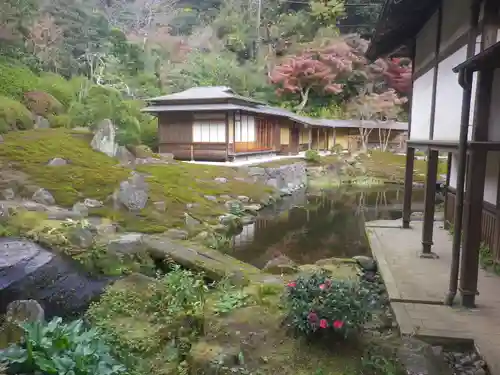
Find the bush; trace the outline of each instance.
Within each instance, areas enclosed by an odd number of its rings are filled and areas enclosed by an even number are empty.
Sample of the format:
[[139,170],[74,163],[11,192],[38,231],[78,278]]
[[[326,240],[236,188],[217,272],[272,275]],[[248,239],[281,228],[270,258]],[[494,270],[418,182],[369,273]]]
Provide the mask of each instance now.
[[287,317],[290,324],[297,332],[308,336],[318,333],[333,333],[337,337],[346,338],[350,335],[356,333],[371,317],[373,306],[373,299],[371,291],[362,284],[351,281],[329,279],[325,273],[316,273],[311,275],[300,277],[295,281],[289,283],[286,298],[286,303],[288,312]]
[[52,73],[43,73],[40,78],[38,86],[39,90],[46,92],[50,94],[60,102],[66,109],[69,108],[70,104],[76,97],[76,91],[71,82],[66,80],[65,78],[59,75]]
[[305,154],[305,158],[307,162],[316,163],[317,163],[320,161],[320,157],[319,153],[315,150],[307,150]]
[[25,67],[8,64],[0,64],[0,96],[5,96],[13,99],[22,100],[24,93],[35,90],[39,82],[39,78],[29,69]]
[[14,373],[30,374],[39,372],[47,374],[114,375],[126,373],[126,368],[116,361],[110,354],[110,349],[100,338],[99,332],[94,329],[86,330],[81,319],[67,324],[62,323],[62,318],[56,318],[47,324],[38,322],[23,325],[24,335],[23,345],[15,345],[0,353],[0,362],[6,362],[10,370]]
[[156,118],[152,118],[151,120],[141,126],[141,142],[146,145],[154,152],[158,152],[159,141],[158,138],[158,123]]
[[343,146],[339,144],[336,144],[332,147],[331,152],[335,154],[339,154],[344,150]]
[[8,97],[0,96],[0,133],[5,133],[11,130],[24,130],[33,128],[34,122],[31,114],[29,110],[21,103]]
[[24,103],[29,110],[33,113],[40,116],[47,117],[50,115],[56,115],[61,113],[63,109],[62,104],[54,97],[50,94],[42,91],[31,91],[24,94]]
[[58,115],[49,115],[48,118],[51,128],[69,128],[71,127],[71,123],[72,121],[71,116],[65,114],[62,114]]

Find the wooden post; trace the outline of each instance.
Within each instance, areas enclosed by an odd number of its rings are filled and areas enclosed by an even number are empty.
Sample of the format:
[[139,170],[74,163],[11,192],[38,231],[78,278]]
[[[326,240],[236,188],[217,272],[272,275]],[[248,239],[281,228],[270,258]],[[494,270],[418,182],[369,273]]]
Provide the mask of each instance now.
[[194,161],[194,147],[192,143],[190,147],[191,161]]
[[412,147],[407,147],[406,160],[405,172],[404,189],[403,212],[403,228],[408,229],[410,228],[411,207],[412,203],[413,178],[414,166],[414,161],[415,149]]
[[311,150],[312,148],[312,127],[309,126],[309,130],[308,143],[308,150]]
[[444,200],[444,228],[445,230],[449,230],[450,226],[450,222],[448,220],[449,204],[448,199],[448,195],[450,180],[451,171],[452,157],[452,153],[448,153],[447,165],[447,169],[444,195],[445,193]]
[[[487,151],[475,148],[470,150],[468,168],[466,176],[467,180],[466,183],[464,209],[465,214],[464,219],[463,252],[460,265],[460,286],[461,302],[464,307],[470,308],[475,307],[475,298],[477,291],[477,287],[479,260],[479,250],[481,243],[481,224],[487,157]],[[483,141],[488,139],[488,127],[491,98],[492,85],[494,74],[492,70],[478,72],[476,103],[476,108],[472,138],[472,140]]]
[[320,128],[317,128],[317,150],[319,153],[320,149]]
[[424,217],[422,239],[422,252],[420,257],[434,259],[439,257],[431,251],[433,243],[433,236],[434,218],[435,210],[436,188],[438,161],[439,154],[437,150],[428,150],[427,171],[425,188],[424,209]]

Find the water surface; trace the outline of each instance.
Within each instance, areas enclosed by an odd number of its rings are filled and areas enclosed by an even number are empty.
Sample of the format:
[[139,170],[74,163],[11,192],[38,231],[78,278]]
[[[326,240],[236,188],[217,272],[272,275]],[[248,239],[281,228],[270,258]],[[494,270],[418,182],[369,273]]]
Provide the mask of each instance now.
[[[263,210],[255,223],[244,227],[243,231],[234,238],[232,256],[261,268],[270,260],[283,254],[299,264],[311,264],[321,259],[333,257],[351,257],[357,255],[369,255],[370,252],[364,229],[364,222],[381,219],[395,220],[402,217],[403,189],[394,187],[375,190],[359,189],[336,189],[312,195],[304,191],[298,192],[294,195],[286,198],[274,207]],[[423,191],[418,190],[413,192],[413,211],[423,210]]]

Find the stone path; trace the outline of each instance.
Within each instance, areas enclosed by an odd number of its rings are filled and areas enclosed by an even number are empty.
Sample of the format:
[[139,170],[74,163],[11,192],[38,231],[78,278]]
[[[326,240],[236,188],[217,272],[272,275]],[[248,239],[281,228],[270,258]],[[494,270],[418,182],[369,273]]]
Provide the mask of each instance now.
[[413,335],[435,343],[455,341],[474,344],[488,364],[492,375],[500,375],[500,277],[480,270],[478,287],[480,294],[476,299],[478,308],[469,310],[456,307],[450,307],[443,305],[444,298],[448,289],[450,270],[452,242],[451,235],[443,229],[440,222],[435,222],[433,251],[439,255],[439,259],[421,259],[418,255],[421,249],[422,222],[412,222],[412,229],[402,229],[400,220],[385,220],[366,223],[366,230],[374,256],[378,260],[379,267],[388,291],[392,306],[402,334]]

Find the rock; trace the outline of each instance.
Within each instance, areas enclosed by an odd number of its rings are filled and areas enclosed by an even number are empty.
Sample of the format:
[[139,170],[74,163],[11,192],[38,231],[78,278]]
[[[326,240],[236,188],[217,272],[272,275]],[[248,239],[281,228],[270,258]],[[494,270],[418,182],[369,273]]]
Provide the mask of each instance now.
[[43,322],[45,318],[45,313],[41,305],[35,300],[16,300],[8,304],[6,310],[5,318],[7,321],[20,323],[27,322]]
[[66,165],[68,164],[66,160],[61,158],[56,157],[56,158],[51,159],[48,163],[49,166],[61,166]]
[[241,223],[240,217],[232,214],[227,214],[219,217],[219,223],[229,228],[229,230],[234,230],[242,226],[242,221]]
[[145,251],[146,247],[144,243],[144,235],[140,233],[126,233],[108,242],[107,247],[108,251],[119,254],[123,254],[130,255],[139,254]]
[[84,200],[83,204],[88,208],[99,208],[103,206],[103,202],[99,201],[100,200],[90,199],[88,198]]
[[186,209],[190,210],[191,209],[195,208],[199,206],[197,203],[190,203],[186,204]]
[[292,274],[298,272],[298,268],[296,264],[289,258],[284,255],[281,255],[267,262],[262,271],[274,274]]
[[0,204],[0,223],[2,222],[6,222],[10,218],[10,214],[9,210],[7,206],[3,204]]
[[24,335],[24,329],[19,325],[25,323],[44,322],[44,310],[36,300],[16,300],[8,304],[4,322],[0,328],[0,350],[8,347],[12,344],[20,343]]
[[55,204],[55,200],[51,193],[45,189],[41,188],[40,188],[33,194],[32,199],[34,201],[41,204],[46,205],[53,205]]
[[208,195],[204,195],[204,198],[210,201],[217,201],[217,197]]
[[443,358],[435,355],[430,345],[412,337],[402,337],[403,344],[397,349],[397,356],[399,361],[405,369],[407,375],[428,375],[441,374],[445,373],[445,364]]
[[119,160],[121,164],[125,165],[129,165],[133,163],[134,163],[135,159],[134,155],[124,146],[117,146],[116,151],[115,157]]
[[172,228],[173,229],[166,230],[168,231],[164,234],[168,237],[172,239],[176,239],[185,240],[188,238],[188,232],[184,230]]
[[238,200],[243,203],[247,203],[250,202],[250,198],[246,196],[241,195],[237,197],[237,201]]
[[364,271],[368,271],[375,272],[377,271],[377,265],[375,260],[371,257],[365,256],[360,256],[362,255],[358,256],[354,256],[353,258],[356,262]]
[[221,195],[220,198],[225,200],[228,201],[226,200],[231,200],[232,198],[231,196],[227,195]]
[[214,179],[215,182],[224,184],[228,182],[228,179],[223,177],[218,177]]
[[252,177],[257,176],[262,176],[266,175],[266,171],[264,168],[258,167],[250,167],[248,171],[248,175]]
[[118,195],[118,199],[120,203],[126,207],[130,211],[139,211],[145,208],[148,200],[148,192],[145,187],[140,184],[135,184],[131,182],[127,181],[120,182],[120,187]]
[[83,217],[87,217],[89,213],[88,207],[83,203],[78,202],[73,205],[72,210],[73,212],[78,214],[82,216]]
[[163,201],[156,201],[158,202],[153,202],[153,205],[156,211],[161,212],[165,212],[166,210],[166,203]]
[[6,238],[0,238],[0,296],[0,311],[5,311],[8,302],[15,300],[37,300],[45,311],[45,318],[50,320],[53,316],[60,316],[64,318],[76,317],[87,309],[88,305],[100,295],[105,287],[110,283],[112,279],[93,279],[82,273],[73,264],[58,256],[53,254],[37,244],[26,240]]
[[15,197],[15,193],[13,189],[12,188],[8,188],[3,190],[2,191],[2,195],[5,200],[13,200]]
[[68,237],[69,241],[74,245],[80,248],[85,249],[92,247],[94,241],[94,237],[90,229],[84,228],[74,228],[69,230]]
[[116,136],[116,132],[113,124],[110,119],[105,119],[98,124],[97,129],[93,138],[90,145],[96,151],[102,152],[111,157],[115,156],[117,152],[117,145],[115,140]]
[[210,237],[210,233],[206,231],[203,231],[199,233],[194,237],[194,240],[199,242],[203,243]]
[[50,128],[50,124],[48,120],[45,118],[41,116],[35,116],[34,123],[34,129],[41,129]]
[[192,230],[201,225],[201,222],[190,215],[186,213],[184,213],[186,227],[190,230]]
[[238,347],[224,347],[216,344],[200,341],[193,345],[190,351],[188,359],[189,366],[193,374],[216,375],[225,375],[240,374],[240,370],[238,369],[239,361],[239,355],[242,350]]

